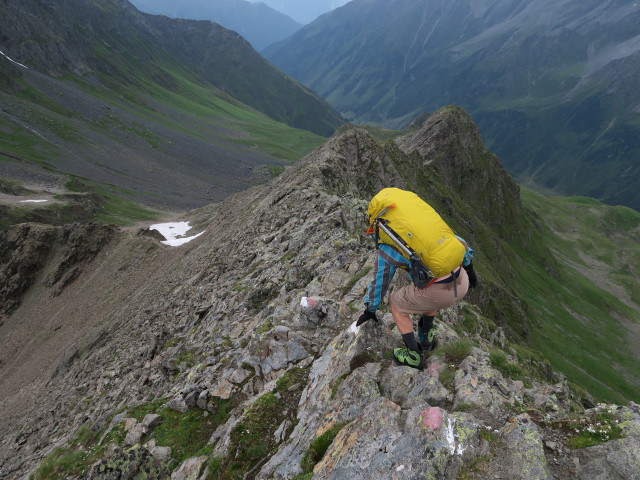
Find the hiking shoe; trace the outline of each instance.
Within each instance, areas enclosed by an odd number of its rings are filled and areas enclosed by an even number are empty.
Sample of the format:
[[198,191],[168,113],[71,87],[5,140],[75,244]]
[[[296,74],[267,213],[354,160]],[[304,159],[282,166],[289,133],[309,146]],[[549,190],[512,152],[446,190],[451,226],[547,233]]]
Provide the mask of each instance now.
[[435,332],[433,328],[431,328],[425,333],[422,328],[418,327],[418,340],[424,351],[430,352],[430,351],[434,350],[437,344],[437,341],[435,337]]
[[411,350],[408,348],[395,348],[393,353],[395,362],[400,365],[404,365],[421,370],[423,369],[422,360],[422,354],[418,352]]

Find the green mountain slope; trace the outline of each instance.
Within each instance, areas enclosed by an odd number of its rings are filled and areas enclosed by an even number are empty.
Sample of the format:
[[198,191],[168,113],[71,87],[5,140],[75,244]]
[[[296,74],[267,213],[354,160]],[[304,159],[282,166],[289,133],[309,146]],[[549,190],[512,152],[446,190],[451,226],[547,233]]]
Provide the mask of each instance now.
[[446,104],[462,105],[473,114],[491,149],[503,160],[508,170],[524,183],[550,188],[558,192],[593,196],[610,203],[640,208],[638,156],[640,152],[638,70],[640,44],[637,27],[640,21],[640,8],[626,1],[587,2],[574,0],[529,2],[492,0],[486,2],[397,0],[392,2],[355,0],[339,10],[326,15],[263,52],[276,66],[316,91],[350,119],[357,122],[372,122],[392,127],[402,126],[422,111],[432,111]]
[[640,265],[640,213],[625,207],[612,207],[591,199],[578,197],[574,198],[545,197],[524,189],[523,200],[524,206],[537,215],[541,228],[542,240],[550,248],[561,267],[556,276],[533,268],[521,270],[525,292],[533,311],[531,338],[532,345],[544,353],[554,366],[568,375],[571,380],[585,387],[597,398],[619,401],[637,396],[637,386],[640,382],[640,350],[637,339],[640,334],[640,286],[638,269]]
[[[211,203],[264,180],[323,141],[320,135],[287,126],[288,121],[328,135],[341,122],[337,113],[307,89],[290,80],[259,57],[249,45],[236,34],[210,22],[181,21],[141,14],[126,2],[57,2],[45,8],[38,2],[9,2],[0,5],[0,22],[3,34],[0,59],[2,111],[0,115],[0,175],[27,183],[58,184],[66,182],[65,175],[80,177],[86,186],[97,181],[113,193],[156,207],[184,209]],[[189,50],[189,42],[199,46]]]
[[[193,76],[224,91],[233,90],[232,96],[273,118],[296,127],[306,128],[327,136],[341,123],[340,117],[326,102],[283,75],[266,62],[238,35],[210,22],[174,21],[141,13],[126,1],[84,2],[80,1],[56,2],[46,8],[34,1],[20,2],[12,0],[3,3],[0,10],[4,35],[3,51],[13,59],[43,73],[58,76],[70,73],[87,76],[97,74],[118,85],[133,85],[144,88],[144,81],[150,81],[169,88],[173,86],[171,71],[178,67],[185,71],[196,65],[201,67]],[[240,87],[232,83],[246,72],[266,79],[264,86],[256,82],[243,83]],[[313,112],[314,118],[301,125],[298,113],[302,108]],[[208,78],[207,74],[214,70],[225,73]],[[175,48],[172,52],[167,50],[168,42]],[[33,31],[39,31],[36,37],[29,34]],[[254,102],[260,97],[262,104]]]
[[300,157],[323,141],[322,137],[276,122],[238,102],[212,87],[176,73],[173,78],[177,88],[169,89],[150,83],[146,91],[133,87],[107,88],[79,81],[72,82],[57,80],[26,70],[12,94],[0,93],[3,106],[0,122],[3,134],[0,144],[0,176],[17,179],[25,183],[52,184],[64,182],[67,175],[81,178],[86,185],[93,183],[106,185],[111,192],[154,207],[186,209],[212,203],[269,177],[269,169],[279,168]]

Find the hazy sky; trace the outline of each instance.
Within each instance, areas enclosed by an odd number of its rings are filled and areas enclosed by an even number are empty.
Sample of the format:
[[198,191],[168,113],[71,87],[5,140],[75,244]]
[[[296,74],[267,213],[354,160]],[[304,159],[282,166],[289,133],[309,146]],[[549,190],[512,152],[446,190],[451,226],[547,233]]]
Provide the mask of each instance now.
[[351,0],[248,0],[255,3],[260,1],[268,5],[272,8],[286,14],[295,20],[304,24],[309,23],[322,14],[339,7],[349,2]]

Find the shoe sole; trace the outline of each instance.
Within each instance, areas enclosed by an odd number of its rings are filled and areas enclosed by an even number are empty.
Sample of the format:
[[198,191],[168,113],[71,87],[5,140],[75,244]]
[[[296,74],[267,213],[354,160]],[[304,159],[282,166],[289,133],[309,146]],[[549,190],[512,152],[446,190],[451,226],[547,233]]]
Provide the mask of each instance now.
[[418,366],[414,366],[404,363],[400,362],[395,356],[393,357],[394,363],[398,366],[404,366],[422,371],[424,370],[424,363],[423,359]]

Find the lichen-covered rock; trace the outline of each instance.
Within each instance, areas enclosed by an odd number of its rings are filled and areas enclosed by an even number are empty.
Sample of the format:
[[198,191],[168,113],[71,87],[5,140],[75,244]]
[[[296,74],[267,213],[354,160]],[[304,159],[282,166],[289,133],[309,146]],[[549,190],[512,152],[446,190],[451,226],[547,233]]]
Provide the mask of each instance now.
[[580,450],[575,453],[579,461],[577,469],[577,478],[581,480],[616,480],[620,479],[631,480],[640,480],[640,437],[635,436],[612,441]]
[[387,369],[381,378],[380,385],[386,397],[406,408],[427,403],[433,406],[444,406],[452,401],[450,393],[439,380],[439,375],[443,365],[438,357],[430,357],[426,364],[424,373],[417,374],[415,370],[400,366],[395,366]]
[[140,443],[144,435],[149,432],[149,427],[143,423],[135,423],[127,432],[124,442],[127,446],[134,445]]
[[505,379],[500,372],[491,367],[488,353],[474,347],[472,354],[462,361],[455,376],[455,383],[456,391],[454,403],[454,408],[460,405],[471,405],[485,411],[489,417],[500,417],[505,412],[505,405],[512,404],[515,398],[512,381]]
[[439,407],[414,407],[404,416],[400,407],[387,399],[382,398],[367,407],[360,416],[340,431],[322,460],[314,469],[314,479],[350,479],[393,478],[398,479],[421,478],[455,478],[457,471],[465,459],[472,459],[481,452],[480,443],[476,435],[477,423],[467,414],[450,415]]
[[540,430],[527,414],[522,414],[512,419],[502,428],[501,435],[507,448],[501,454],[502,458],[501,463],[508,479],[519,480],[544,480],[552,478],[547,465]]
[[171,474],[171,480],[198,480],[205,469],[208,459],[206,456],[200,456],[187,459],[176,469]]
[[146,426],[150,429],[153,429],[162,423],[163,420],[161,415],[155,414],[151,414],[153,413],[145,415],[145,416],[142,421],[142,424]]

